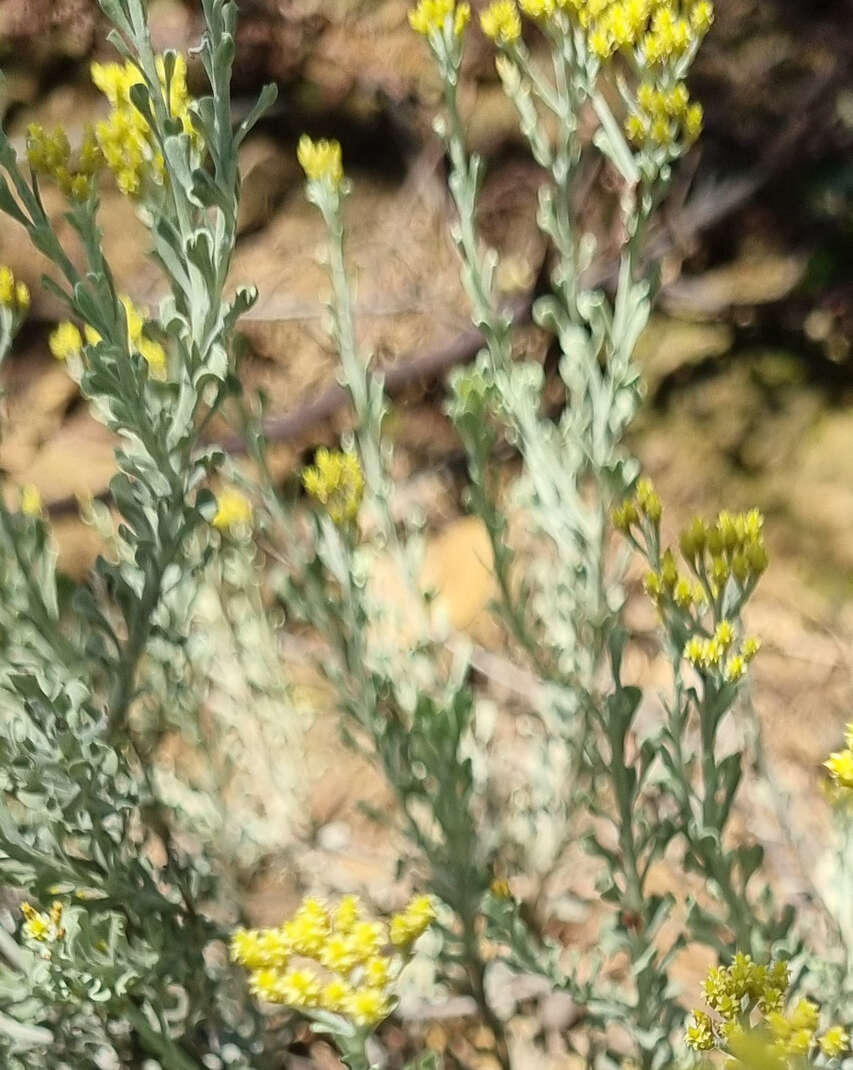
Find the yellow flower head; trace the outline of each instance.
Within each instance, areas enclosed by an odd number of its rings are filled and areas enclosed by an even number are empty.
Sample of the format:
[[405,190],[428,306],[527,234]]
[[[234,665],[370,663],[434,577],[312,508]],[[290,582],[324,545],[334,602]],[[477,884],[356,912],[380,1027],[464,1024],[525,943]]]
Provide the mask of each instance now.
[[271,1003],[277,1001],[277,991],[280,975],[277,970],[270,968],[261,968],[251,971],[249,979],[249,987],[252,994],[265,1001]]
[[639,517],[636,505],[632,500],[626,500],[621,505],[614,507],[611,511],[611,522],[616,530],[620,531],[625,534],[629,533],[632,526],[638,522]]
[[65,931],[62,925],[63,909],[61,902],[55,901],[52,905],[49,913],[38,912],[30,903],[21,904],[21,912],[25,920],[23,928],[23,932],[26,938],[39,943],[52,943],[64,938]]
[[340,978],[334,978],[323,987],[321,994],[321,1006],[326,1010],[336,1013],[346,1013],[353,994],[352,987]]
[[56,359],[65,360],[70,357],[79,355],[82,351],[83,343],[82,337],[77,327],[69,321],[64,321],[52,332],[49,338],[49,347],[51,352]]
[[364,478],[359,459],[355,454],[338,450],[333,451],[321,447],[317,452],[314,465],[303,472],[302,482],[306,492],[326,508],[333,522],[340,527],[355,521],[363,498],[364,488]]
[[539,21],[545,21],[554,15],[556,8],[556,4],[555,0],[519,0],[519,5],[523,13],[530,18]]
[[698,0],[690,12],[690,20],[692,28],[698,35],[703,36],[709,31],[714,19],[714,7],[710,0]]
[[513,0],[494,0],[481,14],[480,23],[484,34],[499,45],[512,45],[521,38],[521,22],[518,10]]
[[385,927],[381,922],[371,921],[359,921],[353,928],[347,939],[348,945],[355,962],[361,964],[377,955],[388,940],[388,935]]
[[322,954],[324,946],[330,934],[331,929],[329,913],[325,906],[316,899],[308,898],[303,903],[292,919],[284,925],[284,931],[296,954],[313,958],[317,958]]
[[652,483],[649,479],[642,479],[637,483],[636,494],[636,503],[640,512],[644,515],[654,524],[659,523],[662,513],[662,507],[660,499],[656,492]]
[[29,309],[31,300],[29,290],[25,283],[16,280],[11,269],[6,266],[0,266],[0,306],[9,310],[16,316],[21,316]]
[[418,5],[408,13],[409,23],[413,30],[425,37],[442,32],[450,19],[454,36],[460,37],[469,21],[471,13],[470,5],[466,2],[456,4],[453,0],[419,0]]
[[435,919],[436,915],[434,904],[429,896],[420,896],[412,900],[402,913],[392,917],[390,930],[391,942],[397,947],[406,947],[412,944],[429,926]]
[[165,379],[167,371],[167,354],[162,344],[143,335],[137,343],[136,349],[145,360],[152,377],[160,380]]
[[834,753],[823,763],[836,785],[844,789],[853,791],[853,749],[847,748],[839,752]]
[[819,1039],[819,1046],[824,1055],[830,1058],[836,1058],[843,1054],[847,1049],[849,1045],[849,1038],[843,1027],[839,1026],[833,1026],[826,1031]]
[[27,127],[27,154],[30,167],[33,172],[39,174],[54,175],[60,168],[68,166],[71,153],[71,149],[67,134],[60,125],[48,132],[41,124],[33,123]]
[[274,988],[275,1002],[280,1002],[297,1009],[315,1007],[319,1005],[322,993],[322,985],[317,975],[313,970],[305,969],[294,969],[286,972],[279,979]]
[[696,1010],[693,1014],[693,1024],[687,1028],[686,1037],[687,1045],[695,1051],[702,1052],[712,1050],[716,1044],[712,1020],[706,1013]]
[[686,85],[681,81],[669,90],[662,90],[656,80],[641,82],[637,91],[635,108],[626,121],[626,130],[631,140],[641,145],[648,144],[667,149],[674,155],[681,151],[682,142],[688,144],[696,140],[701,132],[703,116],[701,105],[691,102]]
[[250,527],[252,519],[252,506],[248,499],[236,489],[229,488],[224,490],[217,500],[217,511],[212,522],[213,526],[219,530],[226,531],[231,531]]
[[76,159],[72,159],[72,150],[65,130],[58,126],[48,133],[41,124],[34,123],[29,126],[27,132],[27,156],[32,173],[51,177],[60,187],[65,194],[76,200],[84,200],[89,196],[93,177],[100,168],[103,158],[93,141],[94,132],[90,124],[86,126],[82,144]]
[[377,955],[367,960],[363,966],[363,974],[367,985],[374,988],[387,986],[391,978],[391,960],[385,956]]
[[325,939],[319,952],[319,961],[330,970],[340,973],[347,974],[359,961],[352,939],[347,936],[333,933]]
[[236,930],[232,935],[230,947],[231,960],[252,970],[268,967],[285,968],[290,957],[290,946],[281,930],[277,929],[255,930],[246,930],[241,928]]
[[355,990],[349,998],[346,1004],[346,1013],[356,1024],[365,1027],[375,1026],[390,1014],[392,1008],[391,1003],[384,989],[366,987]]
[[307,134],[303,134],[299,141],[297,149],[297,158],[309,181],[328,183],[333,189],[339,189],[344,176],[342,161],[341,145],[335,140],[322,139],[315,142]]
[[357,922],[361,920],[362,911],[360,901],[356,895],[347,895],[340,900],[332,913],[332,922],[335,933],[351,933]]
[[25,516],[33,518],[41,516],[43,511],[43,505],[41,495],[37,487],[32,484],[27,484],[21,488],[20,495],[20,510]]

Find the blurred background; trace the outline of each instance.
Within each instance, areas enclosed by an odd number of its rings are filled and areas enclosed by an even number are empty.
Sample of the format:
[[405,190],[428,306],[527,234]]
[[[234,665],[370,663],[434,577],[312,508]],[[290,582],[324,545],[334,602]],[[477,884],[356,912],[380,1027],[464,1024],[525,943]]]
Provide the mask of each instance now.
[[[853,0],[716,0],[717,20],[693,70],[692,92],[706,107],[706,134],[676,176],[673,194],[650,240],[663,262],[663,292],[639,353],[649,391],[630,443],[656,481],[674,529],[694,513],[757,505],[765,512],[771,562],[747,621],[765,644],[754,673],[754,702],[762,721],[775,800],[752,798],[742,822],[765,841],[776,877],[790,897],[809,898],[809,882],[822,867],[828,817],[818,789],[820,765],[853,712]],[[339,138],[355,189],[348,203],[349,248],[362,342],[389,373],[395,401],[389,420],[403,502],[425,518],[429,580],[440,590],[451,623],[475,642],[483,673],[512,690],[512,666],[488,610],[491,588],[486,537],[464,514],[462,453],[442,412],[445,370],[475,351],[447,226],[451,219],[441,148],[431,131],[439,87],[423,42],[409,30],[403,0],[242,0],[234,110],[246,109],[263,81],[278,82],[280,99],[243,151],[244,201],[234,278],[259,285],[261,300],[244,323],[247,383],[268,393],[276,475],[286,487],[314,447],[335,442],[349,419],[334,389],[335,361],[324,331],[323,229],[304,197],[294,149],[300,132]],[[8,221],[0,225],[0,257],[33,289],[33,314],[4,373],[8,397],[0,464],[13,483],[36,483],[52,512],[62,568],[81,576],[98,550],[98,537],[76,517],[76,496],[102,492],[113,469],[111,437],[82,408],[73,383],[48,353],[46,339],[61,311],[37,283],[44,266]],[[11,137],[22,146],[27,122],[64,123],[72,135],[102,112],[103,101],[88,80],[88,64],[113,57],[94,0],[0,0],[4,118]],[[463,97],[471,144],[488,161],[482,204],[482,229],[503,255],[500,284],[521,309],[534,291],[545,254],[534,216],[539,172],[525,152],[512,109],[496,82],[490,45],[471,29]],[[354,805],[367,794],[380,803],[385,789],[360,775],[356,758],[342,755],[330,718],[318,717],[307,737],[307,820],[313,851],[300,865],[323,867],[336,891],[383,881],[394,856]],[[102,198],[105,244],[122,288],[140,303],[154,303],[161,292],[131,205],[107,187]],[[199,36],[199,4],[151,0],[154,44],[188,50]],[[590,170],[579,208],[599,241],[601,278],[609,277],[611,174]],[[293,890],[284,867],[271,866],[248,890],[258,920],[274,921]],[[653,690],[667,678],[650,641],[633,651],[633,674]],[[559,406],[560,390],[543,338],[522,325],[518,350],[546,362]],[[655,622],[640,597],[629,608],[640,635],[651,637]],[[316,713],[326,700],[306,678]],[[805,847],[805,869],[790,848],[793,840]]]

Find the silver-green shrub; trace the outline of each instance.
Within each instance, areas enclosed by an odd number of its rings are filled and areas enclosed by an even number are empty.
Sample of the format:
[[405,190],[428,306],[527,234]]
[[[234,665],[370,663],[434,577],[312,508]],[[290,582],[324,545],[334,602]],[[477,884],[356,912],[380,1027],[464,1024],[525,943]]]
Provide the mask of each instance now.
[[[239,146],[272,94],[238,124],[229,106],[236,6],[228,0],[202,0],[205,30],[199,53],[211,93],[193,101],[181,56],[152,53],[144,0],[100,0],[124,63],[92,69],[112,109],[73,149],[62,130],[29,129],[26,164],[0,134],[0,206],[59,272],[45,283],[69,310],[50,340],[97,416],[121,439],[110,494],[119,522],[92,511],[109,541],[87,586],[60,580],[36,493],[23,491],[17,510],[0,503],[0,787],[0,881],[8,891],[0,934],[0,1050],[11,1069],[148,1066],[173,1070],[278,1065],[280,1053],[225,950],[236,911],[224,863],[245,847],[220,792],[239,751],[194,785],[166,776],[154,759],[166,730],[198,731],[213,655],[198,625],[215,612],[239,652],[250,647],[258,732],[276,731],[271,703],[289,704],[275,664],[278,620],[310,627],[323,645],[318,664],[334,690],[346,739],[372,756],[393,789],[408,850],[400,862],[423,893],[386,928],[348,901],[331,909],[311,899],[282,927],[233,934],[231,951],[261,1003],[304,1012],[358,1070],[370,1065],[370,1035],[393,1008],[392,974],[432,918],[436,981],[473,1002],[504,1068],[515,1058],[496,989],[503,974],[531,974],[572,998],[582,1025],[565,1039],[590,1066],[630,1063],[654,1070],[683,1057],[684,1011],[673,981],[673,961],[687,943],[704,942],[721,961],[705,989],[718,1021],[697,1016],[687,1036],[699,1051],[735,1044],[728,1025],[761,1010],[782,1045],[776,1059],[797,1055],[836,1065],[847,1037],[817,1031],[819,1014],[808,1007],[783,1015],[788,982],[815,986],[790,910],[778,908],[762,874],[761,845],[733,842],[728,826],[748,757],[728,732],[757,642],[745,632],[741,614],[767,564],[760,516],[754,512],[691,522],[670,547],[659,498],[623,442],[643,394],[634,351],[656,293],[658,269],[643,240],[679,161],[702,127],[684,79],[714,13],[707,0],[523,0],[497,0],[481,13],[481,28],[499,47],[498,72],[543,177],[538,218],[552,256],[547,291],[534,303],[534,320],[558,358],[565,405],[556,421],[542,413],[543,367],[516,350],[515,326],[494,285],[499,257],[482,243],[476,214],[482,162],[468,152],[457,95],[469,8],[452,0],[421,0],[410,19],[436,60],[445,106],[436,126],[446,148],[462,279],[485,344],[473,365],[453,376],[447,408],[468,458],[468,504],[488,531],[506,636],[536,681],[530,697],[532,732],[508,754],[472,677],[470,645],[451,633],[420,580],[421,533],[399,513],[383,422],[388,406],[381,377],[359,351],[345,263],[344,207],[348,188],[338,143],[301,140],[298,155],[330,236],[331,328],[355,422],[340,451],[320,450],[302,478],[311,509],[274,487],[257,409],[241,400],[233,330],[255,293],[225,289],[237,227]],[[170,292],[151,315],[118,293],[99,240],[98,187],[106,168],[137,206]],[[624,576],[629,552],[641,555],[672,683],[661,703],[624,678]],[[576,183],[590,153],[614,172],[619,268],[601,284],[594,238],[582,227]],[[207,485],[227,460],[204,436],[228,398],[236,400],[260,482],[214,496]],[[547,934],[549,922],[574,895],[601,909],[596,950],[560,948]],[[80,269],[63,250],[40,197],[43,181],[59,185],[86,261]],[[849,1028],[850,950],[820,974],[826,1009]],[[0,272],[0,353],[7,354],[29,299],[12,277]],[[508,495],[498,494],[494,454],[504,441],[517,451],[522,471]],[[649,874],[663,858],[684,877],[685,895],[651,893]],[[270,615],[262,597],[265,557],[250,546],[253,523],[263,532],[278,604]],[[843,787],[853,780],[843,751],[829,768]],[[390,564],[406,596],[389,599],[382,585]],[[595,876],[596,893],[565,879],[580,868]],[[335,976],[326,986],[299,962],[306,957]],[[240,724],[225,710],[217,728],[236,740]],[[628,962],[625,982],[609,981],[606,965]],[[253,837],[270,844],[270,818],[260,818]],[[535,50],[523,38],[521,14],[534,23]],[[594,117],[594,137],[581,139],[582,116]]]

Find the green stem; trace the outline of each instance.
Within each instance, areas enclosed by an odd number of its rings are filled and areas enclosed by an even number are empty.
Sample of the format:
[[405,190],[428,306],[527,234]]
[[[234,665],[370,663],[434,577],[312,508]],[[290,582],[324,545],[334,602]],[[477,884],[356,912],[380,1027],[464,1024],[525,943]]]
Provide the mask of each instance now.
[[146,1049],[162,1063],[164,1070],[202,1070],[202,1066],[179,1048],[169,1036],[153,1029],[143,1012],[133,1004],[128,1004],[123,1010],[124,1015],[130,1023]]
[[483,1020],[493,1034],[495,1055],[498,1062],[503,1070],[511,1070],[511,1063],[505,1028],[503,1022],[495,1013],[488,999],[485,987],[485,965],[479,950],[479,943],[476,930],[476,915],[466,912],[461,918],[463,925],[463,952],[470,991],[477,1005]]

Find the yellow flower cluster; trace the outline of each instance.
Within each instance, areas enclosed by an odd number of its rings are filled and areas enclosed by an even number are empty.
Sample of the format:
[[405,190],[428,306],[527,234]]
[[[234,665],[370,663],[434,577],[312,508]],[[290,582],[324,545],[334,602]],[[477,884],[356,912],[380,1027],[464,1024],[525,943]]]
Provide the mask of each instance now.
[[763,518],[757,508],[741,514],[719,513],[716,524],[708,524],[697,518],[680,534],[680,546],[684,558],[696,572],[709,578],[713,590],[722,590],[731,577],[743,589],[758,579],[767,568],[768,558],[763,536]]
[[705,36],[713,21],[713,4],[706,0],[562,0],[562,5],[574,14],[587,33],[588,48],[602,59],[607,59],[618,51],[629,50],[634,53],[642,65],[661,66],[680,59]]
[[235,489],[229,488],[221,493],[217,500],[217,511],[212,522],[213,526],[219,530],[228,531],[247,528],[251,525],[253,512],[250,501],[241,493]]
[[409,23],[414,31],[428,38],[431,34],[443,32],[445,25],[452,25],[454,36],[461,36],[470,19],[471,11],[470,5],[466,2],[457,3],[453,0],[419,0],[417,6],[408,13]]
[[65,130],[59,125],[49,132],[40,124],[32,123],[27,128],[27,153],[29,165],[33,173],[50,177],[57,183],[66,195],[76,200],[85,200],[90,194],[93,178],[101,168],[103,160],[94,129],[91,124],[85,125],[81,147],[73,159],[71,146]]
[[[91,64],[91,75],[94,83],[108,99],[111,109],[109,116],[96,124],[95,133],[97,144],[107,165],[113,173],[122,192],[134,198],[141,196],[147,181],[161,186],[165,179],[165,167],[162,155],[147,121],[131,102],[130,93],[132,86],[143,83],[142,75],[132,63]],[[191,101],[187,87],[185,58],[178,54],[168,87],[163,57],[157,57],[157,67],[163,99],[170,115],[180,121],[184,131],[198,148],[201,140],[191,121],[189,108]]]
[[303,485],[307,493],[325,507],[334,523],[340,527],[350,523],[356,519],[363,498],[364,488],[364,476],[359,459],[354,453],[320,448],[317,452],[314,465],[304,470],[302,477]]
[[50,909],[49,913],[39,912],[29,903],[22,904],[21,912],[24,917],[23,933],[25,937],[38,943],[53,943],[64,938],[65,930],[62,924],[63,912],[63,906],[61,902],[55,900]]
[[[232,935],[231,959],[250,970],[251,991],[264,1000],[306,1011],[323,1010],[341,1014],[361,1028],[372,1028],[392,1011],[391,983],[402,961],[385,953],[389,944],[389,929],[381,922],[364,917],[358,897],[345,896],[333,910],[314,898],[305,899],[293,917],[279,928],[262,930],[239,929]],[[428,898],[414,899],[402,914],[391,918],[390,942],[406,950],[434,919],[434,911]]]
[[[735,649],[737,638],[734,621],[717,620],[711,633],[702,626],[702,615],[711,603],[718,612],[721,604],[716,601],[732,580],[744,595],[767,567],[767,554],[763,539],[763,518],[756,509],[742,514],[720,513],[715,524],[696,518],[680,533],[679,546],[692,576],[681,575],[673,550],[667,547],[660,555],[658,566],[645,576],[644,589],[663,616],[674,613],[691,624],[691,636],[684,647],[684,657],[697,668],[720,672],[730,683],[739,680],[760,648],[759,639],[748,637]],[[662,510],[660,499],[649,480],[640,480],[634,498],[623,502],[610,512],[613,525],[649,556],[656,554]],[[645,550],[637,539],[645,539]]]
[[831,754],[824,765],[828,770],[835,785],[840,788],[853,792],[853,721],[846,726],[845,741],[845,749]]
[[627,535],[631,533],[632,528],[640,522],[641,518],[646,518],[654,526],[658,525],[662,514],[662,504],[650,480],[641,478],[636,485],[635,499],[628,499],[611,510],[611,522],[616,529]]
[[[125,311],[128,335],[128,347],[133,351],[138,353],[144,358],[153,377],[160,379],[165,378],[167,370],[167,356],[163,345],[145,334],[147,312],[137,308],[129,297],[123,295],[120,299]],[[52,354],[60,361],[81,355],[83,347],[83,337],[77,327],[70,321],[62,321],[49,337],[49,347]],[[86,343],[94,347],[102,340],[99,332],[88,323],[84,328]]]
[[650,145],[666,147],[674,146],[681,140],[688,144],[694,142],[701,134],[704,115],[701,104],[691,101],[687,87],[684,82],[679,82],[669,90],[662,89],[649,82],[643,82],[637,92],[635,109],[626,121],[626,131],[631,141],[640,145]]
[[801,999],[787,1012],[785,1006],[789,983],[789,972],[786,962],[776,962],[768,966],[756,964],[749,955],[737,953],[730,966],[711,968],[703,987],[707,1004],[717,1014],[714,1018],[702,1011],[693,1011],[693,1023],[687,1030],[687,1044],[696,1051],[725,1050],[737,1054],[749,1034],[760,1037],[770,1055],[777,1058],[780,1066],[786,1066],[786,1056],[807,1056],[818,1049],[831,1059],[845,1052],[849,1042],[846,1032],[839,1026],[832,1026],[819,1036],[819,1008],[808,999]]
[[[746,513],[736,514],[721,511],[715,524],[709,524],[699,518],[694,519],[680,534],[679,543],[682,554],[691,570],[709,589],[716,598],[732,577],[743,591],[758,579],[767,567],[768,559],[763,537],[763,518],[758,510],[754,509]],[[631,537],[633,529],[645,518],[656,528],[659,524],[662,510],[659,498],[649,480],[641,480],[637,485],[636,496],[611,510],[611,521],[616,529]],[[647,579],[647,591],[657,602],[664,593],[673,594],[681,580],[672,552],[668,550],[662,555],[660,571]]]
[[739,650],[726,660],[727,655],[731,652],[736,638],[735,629],[730,621],[724,620],[718,624],[711,638],[693,637],[685,644],[684,657],[697,668],[708,670],[724,670],[725,678],[730,682],[736,682],[744,676],[748,664],[754,659],[760,648],[760,640],[754,637],[747,637],[741,644]]
[[518,8],[513,0],[495,0],[481,13],[480,20],[482,30],[486,36],[500,45],[511,45],[521,38],[521,22]]
[[10,311],[16,317],[21,317],[26,313],[30,306],[31,299],[29,290],[25,283],[16,280],[12,270],[7,266],[0,266],[0,306]]
[[320,182],[328,182],[333,189],[339,189],[344,177],[341,148],[339,141],[322,139],[314,142],[309,136],[304,134],[300,138],[297,148],[298,161],[309,180]]

